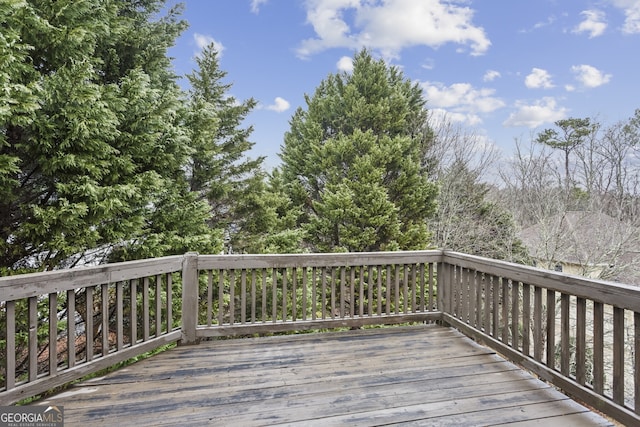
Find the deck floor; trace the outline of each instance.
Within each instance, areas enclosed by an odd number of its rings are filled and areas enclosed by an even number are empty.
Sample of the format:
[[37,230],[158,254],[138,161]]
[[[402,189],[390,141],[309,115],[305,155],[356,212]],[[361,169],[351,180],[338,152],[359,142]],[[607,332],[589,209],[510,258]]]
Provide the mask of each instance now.
[[196,346],[178,347],[102,377],[83,382],[39,404],[64,405],[65,425],[72,426],[145,426],[172,425],[259,426],[263,425],[350,426],[399,425],[430,426],[531,425],[568,427],[612,424],[483,347],[453,329],[432,325],[416,326],[203,342]]

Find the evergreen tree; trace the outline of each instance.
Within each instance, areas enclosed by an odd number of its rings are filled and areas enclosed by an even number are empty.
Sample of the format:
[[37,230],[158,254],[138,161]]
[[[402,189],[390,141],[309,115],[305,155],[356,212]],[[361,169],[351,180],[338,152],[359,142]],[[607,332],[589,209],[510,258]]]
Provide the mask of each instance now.
[[300,210],[298,223],[307,233],[306,242],[313,251],[366,251],[426,248],[430,240],[426,220],[434,211],[437,187],[428,180],[424,161],[429,143],[427,116],[421,89],[403,77],[400,71],[372,58],[369,52],[363,50],[355,55],[353,72],[330,75],[319,85],[312,97],[306,96],[307,110],[298,109],[291,120],[291,129],[286,134],[281,154],[283,177],[289,197]]
[[256,105],[256,100],[250,99],[240,102],[228,94],[232,85],[222,82],[227,73],[220,69],[218,55],[213,43],[203,49],[202,53],[196,58],[198,68],[187,76],[191,86],[186,127],[192,150],[190,161],[189,182],[190,190],[197,193],[209,203],[211,211],[210,224],[212,228],[224,231],[230,238],[230,246],[243,246],[246,239],[246,224],[255,213],[250,207],[252,203],[250,199],[260,190],[264,176],[261,169],[263,157],[252,159],[246,156],[255,143],[248,141],[253,127],[241,128],[242,122]]
[[[189,151],[188,142],[179,124],[182,108],[181,93],[175,81],[166,52],[186,25],[178,19],[179,10],[170,10],[165,18],[153,21],[165,3],[161,0],[126,1],[76,0],[30,0],[3,2],[0,12],[9,29],[1,35],[8,44],[2,47],[0,78],[8,88],[0,106],[0,179],[3,183],[3,192],[11,195],[0,200],[0,266],[7,268],[29,267],[37,269],[52,269],[76,264],[89,251],[119,247],[121,255],[145,252],[155,256],[184,251],[184,246],[174,247],[170,236],[207,232],[204,212],[190,203],[183,170]],[[191,219],[196,226],[179,231],[180,224],[163,217],[167,204],[197,213]],[[210,249],[216,246],[213,240],[204,247]]]

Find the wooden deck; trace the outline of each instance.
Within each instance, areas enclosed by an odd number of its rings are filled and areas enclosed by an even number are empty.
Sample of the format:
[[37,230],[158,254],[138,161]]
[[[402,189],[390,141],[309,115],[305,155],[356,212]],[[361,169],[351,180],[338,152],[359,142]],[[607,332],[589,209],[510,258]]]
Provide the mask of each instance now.
[[596,415],[546,384],[532,377],[511,363],[452,329],[434,325],[414,326],[204,342],[196,346],[179,347],[124,368],[103,377],[77,384],[65,392],[38,403],[64,406],[65,421],[68,426],[184,425],[247,426],[270,425],[330,426],[417,425],[439,426],[520,425],[568,426],[612,425],[609,421]]

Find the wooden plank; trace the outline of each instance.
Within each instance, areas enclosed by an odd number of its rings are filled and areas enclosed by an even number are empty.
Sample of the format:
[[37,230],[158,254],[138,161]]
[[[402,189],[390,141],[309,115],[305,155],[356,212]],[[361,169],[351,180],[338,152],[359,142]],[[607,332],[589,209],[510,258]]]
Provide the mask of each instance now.
[[543,313],[542,312],[542,288],[534,285],[534,331],[533,335],[534,345],[534,356],[533,356],[536,361],[542,362],[542,358],[544,345],[544,338],[542,324]]
[[152,259],[132,261],[120,263],[107,264],[93,267],[87,267],[38,273],[23,274],[14,276],[0,277],[0,301],[13,300],[32,297],[92,286],[154,275],[180,271],[183,256],[171,256]]
[[[40,403],[65,406],[65,420],[71,425],[102,425],[134,422],[136,426],[155,425],[274,425],[278,424],[317,425],[374,425],[404,422],[419,425],[463,425],[529,421],[563,415],[573,417],[582,413],[584,425],[605,425],[600,417],[590,418],[585,408],[574,403],[565,396],[452,329],[433,325],[415,326],[205,342],[197,346],[179,347],[105,376],[81,383]],[[367,364],[354,355],[367,354]]]
[[93,360],[94,352],[94,341],[95,337],[94,332],[94,287],[87,287],[85,290],[85,313],[86,317],[85,322],[85,338],[86,351],[85,360],[88,362]]
[[570,307],[570,297],[568,294],[562,293],[561,298],[561,355],[560,369],[563,375],[568,377],[570,372],[570,340],[571,336],[570,331],[569,311]]
[[523,333],[522,352],[527,355],[531,355],[531,321],[532,317],[531,306],[531,286],[525,282],[522,286],[523,300],[522,318],[523,320]]
[[624,316],[624,310],[620,308],[614,307],[613,312],[613,398],[616,403],[620,404],[624,404],[625,385],[624,376],[625,378],[624,361],[624,331],[625,327]]
[[420,251],[369,252],[335,253],[291,254],[237,254],[215,255],[199,255],[198,260],[198,268],[202,270],[212,268],[231,269],[240,267],[245,268],[274,268],[311,267],[325,267],[323,268],[379,265],[410,264],[424,262],[440,262],[442,258],[442,251],[436,250]]
[[576,380],[580,385],[585,385],[586,381],[586,300],[583,298],[577,298],[576,303],[576,347],[575,354],[576,376]]
[[38,353],[39,347],[37,334],[38,326],[38,322],[37,297],[30,297],[28,300],[28,371],[28,378],[30,382],[37,380],[38,370]]
[[16,355],[15,332],[16,328],[15,309],[15,301],[7,301],[5,304],[6,326],[6,333],[5,338],[6,342],[5,371],[5,389],[10,390],[15,387]]
[[49,375],[54,375],[57,371],[57,360],[58,356],[57,351],[57,345],[52,345],[52,343],[57,343],[58,337],[57,328],[58,326],[57,293],[51,293],[49,296],[49,336],[48,353],[49,363]]
[[[75,297],[76,295],[74,290],[68,290],[67,293],[67,365],[69,369],[75,366],[76,356],[76,321],[75,316],[76,310]],[[57,344],[57,338],[54,342]]]
[[593,344],[594,348],[593,363],[593,387],[595,392],[602,395],[604,391],[604,380],[605,376],[604,369],[604,308],[602,303],[594,302],[593,307]]

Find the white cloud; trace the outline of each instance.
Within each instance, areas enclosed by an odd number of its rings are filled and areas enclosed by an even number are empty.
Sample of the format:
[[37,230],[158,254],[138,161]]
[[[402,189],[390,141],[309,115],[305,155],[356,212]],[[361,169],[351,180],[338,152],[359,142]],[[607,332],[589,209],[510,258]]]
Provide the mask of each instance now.
[[489,70],[484,74],[483,79],[483,81],[488,82],[489,82],[501,77],[501,73],[497,71],[493,70]]
[[421,84],[424,91],[427,102],[427,106],[431,111],[440,109],[445,110],[450,118],[456,121],[462,121],[474,125],[482,122],[480,115],[490,113],[504,106],[504,102],[499,98],[493,96],[495,90],[486,88],[476,89],[467,83],[456,83],[448,86],[435,82],[425,82]]
[[551,79],[551,76],[546,70],[538,68],[533,68],[530,74],[525,77],[525,84],[527,88],[541,88],[546,89],[553,88],[554,86]]
[[338,69],[338,70],[350,73],[353,71],[353,61],[352,57],[344,56],[339,59],[339,60],[336,65]]
[[274,111],[280,113],[287,111],[290,107],[290,103],[286,100],[280,97],[276,97],[274,100],[274,103],[265,107],[268,110]]
[[[469,49],[472,55],[480,55],[485,53],[491,44],[483,28],[473,24],[473,10],[468,7],[441,0],[386,0],[382,2],[367,0],[308,0],[306,4],[307,8],[307,22],[312,25],[317,37],[303,40],[298,50],[299,56],[306,57],[329,48],[342,47],[357,49],[365,46],[378,51],[387,59],[397,58],[402,49],[413,46],[424,45],[435,48],[448,43],[455,43]],[[345,11],[353,18],[353,22],[347,22]],[[468,4],[461,0],[456,3]]]
[[581,15],[584,16],[584,20],[577,26],[571,32],[578,33],[589,33],[589,38],[593,38],[603,34],[607,26],[607,24],[604,12],[597,10],[586,10],[581,12]]
[[203,49],[213,43],[215,49],[218,53],[219,58],[222,54],[224,48],[223,44],[217,41],[212,37],[208,35],[198,34],[200,33],[194,33],[193,37],[195,41],[199,51]]
[[572,66],[571,70],[576,76],[576,80],[578,80],[584,87],[593,88],[603,85],[609,82],[612,76],[611,74],[605,74],[593,66],[581,64],[583,65]]
[[625,15],[625,22],[622,31],[629,34],[635,34],[640,33],[640,1],[636,0],[610,0],[613,5],[623,11]]
[[546,123],[552,123],[565,117],[568,111],[566,108],[558,106],[555,99],[551,97],[546,97],[536,101],[532,104],[527,104],[521,101],[516,102],[516,111],[510,115],[503,125],[509,127],[525,126],[530,128],[534,128]]
[[251,3],[251,11],[256,14],[258,14],[260,9],[260,7],[262,4],[266,4],[268,0],[252,0]]

